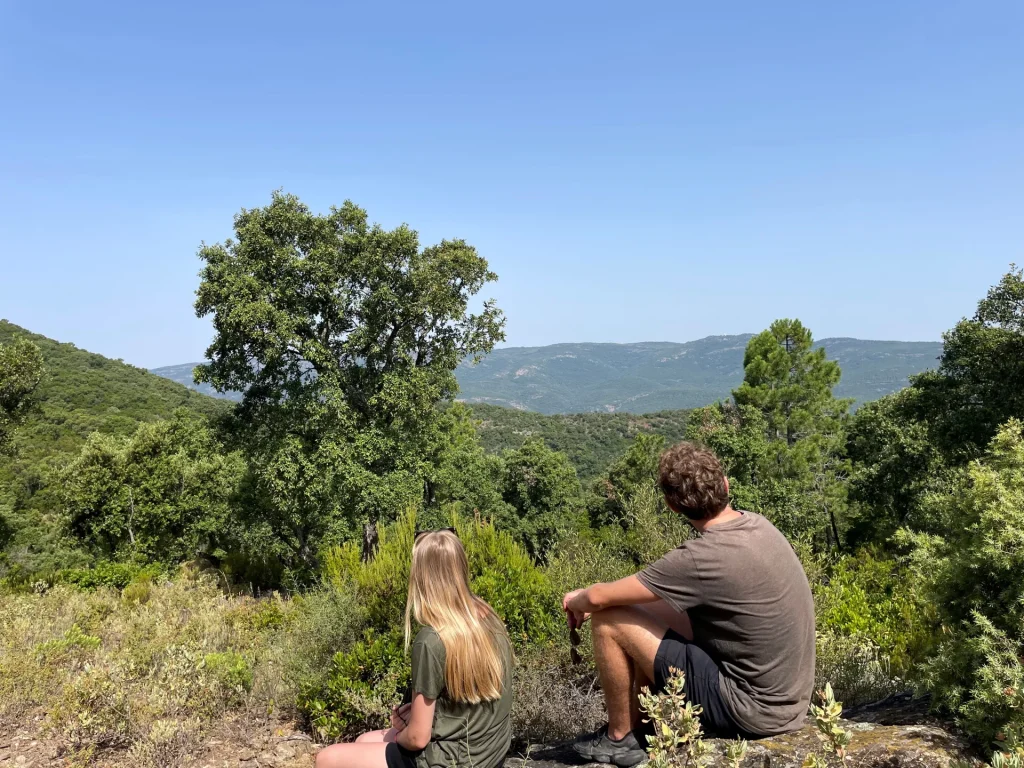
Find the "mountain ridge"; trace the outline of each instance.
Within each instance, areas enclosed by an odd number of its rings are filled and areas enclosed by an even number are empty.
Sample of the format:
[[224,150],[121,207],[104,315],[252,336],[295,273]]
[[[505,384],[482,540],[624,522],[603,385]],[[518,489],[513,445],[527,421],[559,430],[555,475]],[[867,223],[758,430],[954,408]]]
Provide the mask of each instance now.
[[[549,414],[612,412],[644,413],[699,407],[724,398],[743,380],[743,352],[753,334],[713,335],[688,342],[568,342],[532,347],[505,347],[494,350],[477,365],[462,364],[457,371],[461,401],[494,405]],[[843,377],[836,389],[837,396],[853,398],[856,403],[872,400],[906,386],[911,375],[935,366],[942,349],[942,342],[864,340],[851,337],[829,337],[814,343],[842,366]],[[152,372],[214,396],[240,400],[240,393],[216,394],[209,385],[196,385],[190,380],[195,363],[153,368]]]

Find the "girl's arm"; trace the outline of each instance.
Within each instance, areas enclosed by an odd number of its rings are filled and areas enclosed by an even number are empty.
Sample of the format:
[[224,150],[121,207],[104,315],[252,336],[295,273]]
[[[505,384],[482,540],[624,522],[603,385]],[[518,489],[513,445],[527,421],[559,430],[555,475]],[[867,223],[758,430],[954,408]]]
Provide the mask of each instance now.
[[411,751],[418,751],[424,749],[431,741],[435,706],[435,700],[426,698],[422,693],[415,692],[408,716],[408,725],[398,733],[396,740],[398,744]]

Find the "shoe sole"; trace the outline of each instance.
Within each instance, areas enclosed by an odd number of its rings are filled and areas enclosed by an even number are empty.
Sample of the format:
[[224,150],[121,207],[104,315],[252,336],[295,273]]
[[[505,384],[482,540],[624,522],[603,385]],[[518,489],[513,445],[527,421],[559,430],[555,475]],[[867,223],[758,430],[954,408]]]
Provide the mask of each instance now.
[[647,753],[642,750],[631,750],[633,751],[612,753],[593,752],[589,755],[580,755],[587,759],[598,763],[613,764],[621,768],[632,768],[644,762],[648,759]]

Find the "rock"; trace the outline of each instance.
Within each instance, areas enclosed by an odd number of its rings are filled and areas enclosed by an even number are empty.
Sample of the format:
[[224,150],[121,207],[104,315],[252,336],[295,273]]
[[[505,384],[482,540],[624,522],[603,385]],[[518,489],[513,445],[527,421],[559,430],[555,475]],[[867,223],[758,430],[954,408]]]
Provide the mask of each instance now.
[[[905,695],[845,712],[841,726],[853,733],[844,768],[949,768],[956,760],[980,764],[964,742],[951,729],[927,715],[927,702]],[[814,752],[822,754],[822,746],[813,723],[808,722],[802,729],[782,736],[766,738],[749,743],[742,768],[799,768],[807,754]],[[510,757],[505,764],[507,768],[560,768],[580,765],[569,743],[532,748],[527,756]],[[724,750],[729,741],[709,739],[713,752],[708,764],[713,768],[725,768]]]

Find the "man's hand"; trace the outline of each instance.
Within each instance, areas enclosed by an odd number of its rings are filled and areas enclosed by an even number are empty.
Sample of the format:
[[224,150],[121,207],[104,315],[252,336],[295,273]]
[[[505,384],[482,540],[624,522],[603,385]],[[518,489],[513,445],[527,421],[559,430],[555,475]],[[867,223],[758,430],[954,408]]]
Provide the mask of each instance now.
[[563,599],[563,609],[572,616],[578,626],[585,622],[593,612],[616,606],[646,604],[660,599],[640,582],[635,574],[611,583],[598,583],[587,588],[567,593]]
[[591,613],[586,610],[586,589],[581,589],[568,592],[563,599],[563,610],[572,617],[572,621],[571,627],[579,627],[590,618]]
[[391,726],[397,731],[402,731],[407,727],[408,723],[409,714],[411,710],[411,702],[392,709],[391,716]]

